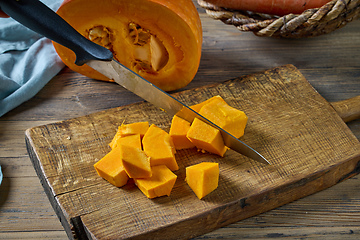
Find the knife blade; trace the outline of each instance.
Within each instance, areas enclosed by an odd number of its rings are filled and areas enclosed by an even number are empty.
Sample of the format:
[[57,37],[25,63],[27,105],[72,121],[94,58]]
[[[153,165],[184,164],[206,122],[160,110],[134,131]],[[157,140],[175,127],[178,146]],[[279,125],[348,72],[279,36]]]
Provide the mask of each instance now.
[[126,67],[114,59],[111,51],[103,47],[92,42],[84,37],[73,28],[62,18],[40,1],[36,0],[0,0],[0,8],[8,15],[25,26],[66,47],[72,50],[76,55],[76,64],[81,65],[86,64],[114,81],[125,88],[171,115],[177,115],[190,122],[196,117],[205,122],[220,130],[225,144],[229,148],[245,156],[264,164],[270,164],[262,155],[249,146],[226,131],[190,108],[169,94]]

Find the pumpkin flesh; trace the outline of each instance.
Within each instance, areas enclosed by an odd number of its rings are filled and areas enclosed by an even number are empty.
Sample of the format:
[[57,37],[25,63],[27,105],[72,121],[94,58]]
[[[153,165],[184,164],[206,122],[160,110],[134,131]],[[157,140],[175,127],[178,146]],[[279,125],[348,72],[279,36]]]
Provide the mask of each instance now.
[[150,157],[150,162],[151,166],[162,165],[166,165],[171,171],[175,171],[179,169],[175,156],[176,151],[173,143],[172,139],[169,134],[160,128],[153,124],[152,124],[147,131],[144,136],[142,142],[143,148],[146,155]]
[[129,135],[124,137],[118,136],[115,135],[115,136],[109,145],[109,146],[113,149],[121,145],[126,145],[135,147],[139,149],[142,149],[141,139],[140,134],[136,134],[132,135]]
[[188,131],[190,127],[190,123],[187,121],[175,115],[174,116],[171,125],[169,133],[173,141],[176,150],[191,148],[196,146],[186,137]]
[[164,165],[159,165],[151,168],[152,172],[152,176],[149,178],[138,179],[134,179],[135,183],[140,190],[149,198],[152,198],[164,196],[169,196],[174,185],[176,181],[177,177],[171,170]]
[[152,173],[150,165],[150,160],[142,150],[135,147],[130,146],[126,145],[119,145],[120,150],[120,157],[125,170],[127,174],[130,178],[147,178],[152,176]]
[[248,118],[244,112],[234,108],[230,106],[221,98],[217,98],[207,103],[202,106],[199,112],[200,114],[237,138],[238,138],[244,135],[244,130],[247,123]]
[[219,164],[211,162],[203,162],[198,164],[186,167],[186,178],[185,180],[190,187],[199,199],[201,199],[213,191],[218,187],[219,173]]
[[198,119],[199,118],[195,118],[186,136],[198,149],[204,150],[208,152],[216,154],[220,156],[224,156],[225,152],[227,151],[227,147],[225,145],[221,134],[219,130]]
[[127,182],[129,178],[127,174],[120,158],[120,153],[121,149],[120,148],[116,148],[112,150],[96,163],[95,162],[94,167],[99,176],[100,176],[106,180],[110,183],[117,187],[121,187],[125,185]]

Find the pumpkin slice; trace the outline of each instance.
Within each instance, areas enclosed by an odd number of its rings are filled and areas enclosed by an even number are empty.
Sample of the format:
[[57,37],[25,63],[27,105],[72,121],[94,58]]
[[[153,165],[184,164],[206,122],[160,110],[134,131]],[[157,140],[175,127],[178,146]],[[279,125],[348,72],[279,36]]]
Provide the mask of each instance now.
[[190,127],[190,123],[187,121],[175,115],[172,119],[172,121],[169,133],[173,141],[176,150],[191,148],[195,147],[195,146],[186,136],[188,131]]
[[119,135],[115,135],[115,136],[109,146],[113,149],[117,147],[122,144],[135,147],[139,149],[142,149],[141,139],[141,135],[139,134],[133,134],[135,135],[130,135],[122,137]]
[[152,176],[152,173],[150,165],[150,160],[146,154],[140,149],[136,147],[129,146],[124,144],[123,144],[118,147],[119,149],[120,147],[120,157],[125,170],[127,174],[130,178],[147,178]]
[[[194,78],[200,63],[202,40],[202,29],[199,14],[192,0],[178,0],[174,1],[164,0],[102,0],[100,5],[98,0],[65,0],[56,12],[79,32],[90,40],[111,50],[116,60],[162,89],[166,91],[176,90],[185,86]],[[91,78],[108,81],[113,81],[86,65],[78,66],[74,64],[76,56],[72,51],[54,42],[55,49],[64,63],[73,70]]]
[[151,166],[162,165],[166,165],[170,170],[175,171],[179,169],[178,165],[175,158],[176,149],[175,148],[172,139],[169,134],[160,128],[153,124],[152,124],[147,131],[144,136],[142,140],[143,148],[146,155],[150,157],[150,162]]
[[164,165],[159,165],[151,168],[152,172],[152,176],[149,178],[138,179],[134,179],[135,183],[138,187],[148,198],[152,198],[164,196],[169,196],[174,185],[176,181],[177,177],[169,168]]
[[127,182],[129,178],[122,163],[120,156],[121,154],[121,149],[119,148],[114,148],[100,160],[96,163],[94,165],[95,168],[99,176],[100,176],[106,180],[110,183],[117,187],[120,187],[124,186]]
[[186,178],[185,180],[190,187],[199,199],[201,199],[213,191],[218,187],[219,173],[219,164],[211,162],[203,162],[198,164],[186,167]]
[[244,112],[230,106],[221,98],[215,98],[202,106],[199,112],[200,114],[217,125],[237,138],[243,136],[244,132],[247,122],[248,118]]
[[204,150],[208,152],[216,154],[223,157],[228,148],[224,145],[224,143],[223,139],[219,130],[198,119],[199,118],[195,118],[186,136],[197,148]]

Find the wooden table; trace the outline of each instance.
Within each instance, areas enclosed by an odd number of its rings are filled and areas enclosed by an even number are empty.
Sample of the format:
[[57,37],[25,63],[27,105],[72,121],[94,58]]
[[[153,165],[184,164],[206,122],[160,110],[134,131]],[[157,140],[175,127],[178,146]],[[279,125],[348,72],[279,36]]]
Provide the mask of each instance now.
[[[141,99],[115,84],[89,79],[66,68],[53,79],[32,99],[0,118],[0,163],[4,176],[0,189],[0,239],[67,239],[66,234],[47,198],[31,163],[25,146],[24,133],[28,128],[81,116],[103,110],[141,101]],[[288,64],[294,64],[322,96],[329,102],[338,101],[359,95],[360,91],[360,20],[356,20],[343,28],[327,35],[309,39],[293,40],[262,38],[257,37],[251,33],[242,33],[235,28],[209,18],[202,9],[199,9],[203,25],[204,37],[201,65],[196,78],[184,89],[190,89],[213,83],[217,83],[240,76],[258,72],[278,66]],[[360,176],[355,176],[328,189],[265,213],[227,226],[195,239],[269,239],[285,237],[289,239],[360,239]],[[349,127],[360,140],[360,119],[348,123]]]

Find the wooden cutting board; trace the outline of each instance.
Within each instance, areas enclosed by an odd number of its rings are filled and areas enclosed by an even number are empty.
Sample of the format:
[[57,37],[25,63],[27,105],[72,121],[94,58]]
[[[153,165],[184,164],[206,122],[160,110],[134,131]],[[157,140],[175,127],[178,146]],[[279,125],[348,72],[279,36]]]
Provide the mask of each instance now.
[[[216,95],[221,95],[230,105],[243,111],[248,115],[249,119],[245,134],[241,139],[262,154],[272,165],[264,165],[253,161],[231,150],[222,158],[211,154],[202,153],[194,149],[176,151],[176,156],[180,170],[175,172],[178,178],[170,196],[148,200],[132,182],[121,188],[116,188],[98,176],[92,165],[111,150],[108,145],[120,124],[141,121],[148,121],[168,131],[172,117],[146,102],[141,102],[104,111],[73,119],[28,129],[25,134],[28,152],[47,195],[70,238],[74,231],[79,239],[186,239],[200,235],[229,224],[261,213],[327,188],[360,172],[360,143],[331,105],[317,93],[298,70],[293,65],[287,65],[256,74],[237,78],[223,83],[177,93],[173,96],[190,105],[198,103]],[[219,162],[220,168],[219,187],[200,201],[185,183],[185,167],[203,161]]]

